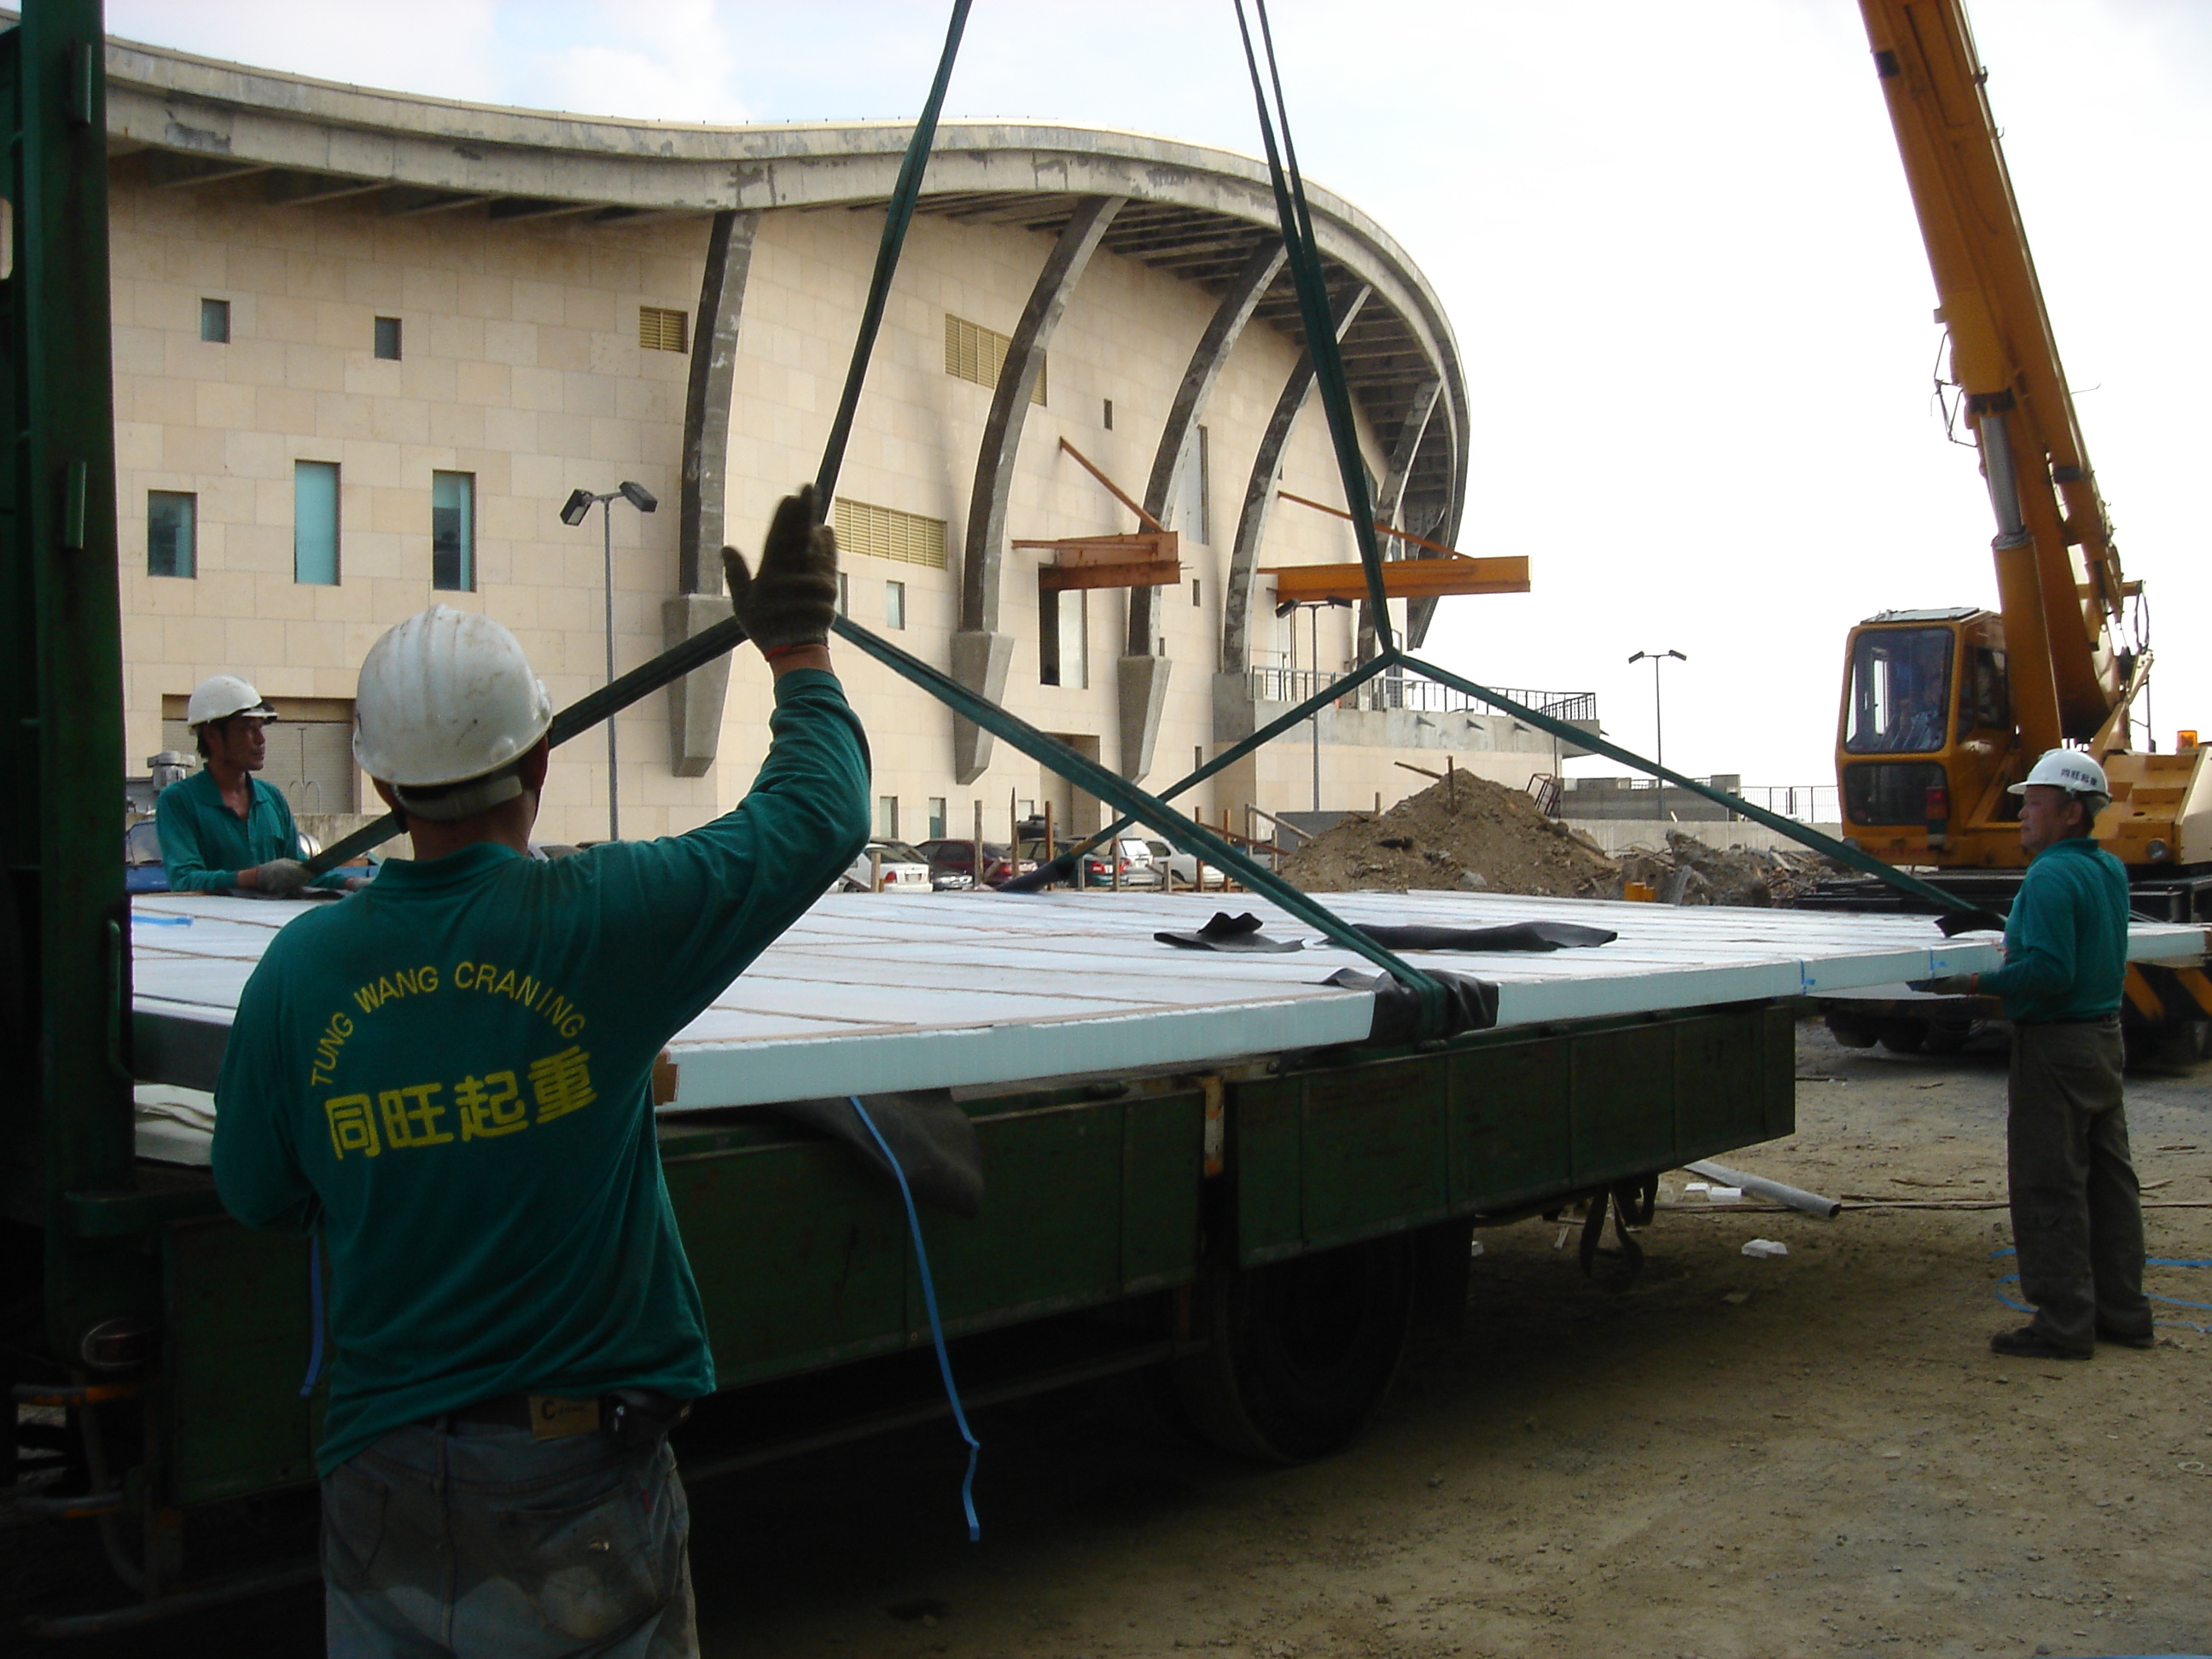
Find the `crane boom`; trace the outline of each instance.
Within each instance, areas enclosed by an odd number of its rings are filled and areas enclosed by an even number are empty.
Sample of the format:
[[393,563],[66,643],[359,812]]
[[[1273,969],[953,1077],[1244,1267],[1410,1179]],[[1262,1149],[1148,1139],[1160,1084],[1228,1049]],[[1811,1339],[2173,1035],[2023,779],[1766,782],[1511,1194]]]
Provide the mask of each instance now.
[[1963,392],[1998,522],[1995,551],[2014,704],[2023,746],[2030,755],[2064,740],[2093,741],[2129,692],[2131,667],[2114,645],[2127,593],[2108,520],[2083,443],[1987,96],[1961,0],[1860,0],[1936,287],[1942,321],[1950,336],[1952,377]]

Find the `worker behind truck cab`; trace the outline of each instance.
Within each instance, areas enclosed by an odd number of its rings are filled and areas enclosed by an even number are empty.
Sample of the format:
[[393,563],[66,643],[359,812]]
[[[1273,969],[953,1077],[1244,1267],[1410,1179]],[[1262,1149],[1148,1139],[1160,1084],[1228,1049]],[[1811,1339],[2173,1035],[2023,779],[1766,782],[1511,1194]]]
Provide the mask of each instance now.
[[836,545],[808,491],[781,504],[755,573],[726,550],[734,611],[775,677],[769,753],[736,810],[688,834],[536,860],[527,849],[548,769],[550,702],[514,635],[492,619],[436,606],[391,629],[363,662],[356,705],[356,756],[411,836],[414,854],[346,903],[305,914],[275,939],[243,993],[217,1085],[213,1167],[223,1204],[246,1225],[314,1236],[328,1271],[329,1396],[319,1448],[328,1650],[333,1656],[696,1655],[684,1498],[665,1433],[716,1382],[701,1307],[660,1170],[649,1080],[657,1054],[822,892],[867,837],[869,755],[826,649],[836,599]]
[[250,683],[234,675],[217,675],[200,682],[188,699],[187,720],[202,761],[202,769],[167,786],[156,799],[156,827],[168,884],[173,892],[244,893],[270,898],[293,897],[309,886],[341,891],[358,888],[366,879],[334,872],[310,881],[301,860],[300,834],[283,793],[253,775],[265,766],[266,726],[279,718]]

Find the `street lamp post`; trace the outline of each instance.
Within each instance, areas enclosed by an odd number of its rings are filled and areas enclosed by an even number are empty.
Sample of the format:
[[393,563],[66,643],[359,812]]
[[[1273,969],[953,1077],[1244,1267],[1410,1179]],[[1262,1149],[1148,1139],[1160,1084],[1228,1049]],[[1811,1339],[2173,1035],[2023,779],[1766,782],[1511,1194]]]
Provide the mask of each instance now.
[[1658,779],[1658,811],[1662,826],[1667,821],[1666,781],[1664,777],[1663,721],[1662,703],[1660,668],[1664,659],[1686,661],[1686,657],[1679,651],[1670,649],[1662,652],[1638,651],[1627,660],[1631,665],[1647,659],[1652,661],[1654,671],[1655,732],[1656,758],[1663,773]]
[[[1310,612],[1310,628],[1311,669],[1315,676],[1313,693],[1317,695],[1321,688],[1318,653],[1318,614],[1322,608],[1352,609],[1350,600],[1334,597],[1320,600],[1285,600],[1275,606],[1278,617],[1289,616],[1303,607]],[[1318,732],[1318,709],[1309,718],[1311,735],[1313,809],[1316,813],[1321,810],[1320,768],[1320,747]],[[1291,629],[1292,682],[1295,685],[1295,623]],[[1300,701],[1294,692],[1291,701]]]
[[[605,671],[609,684],[615,679],[611,502],[617,498],[624,499],[644,514],[657,510],[657,498],[641,484],[625,480],[612,492],[597,493],[580,488],[574,489],[559,513],[562,523],[573,528],[583,523],[594,504],[603,507],[605,592]],[[617,721],[611,715],[606,721],[610,841],[619,841]]]

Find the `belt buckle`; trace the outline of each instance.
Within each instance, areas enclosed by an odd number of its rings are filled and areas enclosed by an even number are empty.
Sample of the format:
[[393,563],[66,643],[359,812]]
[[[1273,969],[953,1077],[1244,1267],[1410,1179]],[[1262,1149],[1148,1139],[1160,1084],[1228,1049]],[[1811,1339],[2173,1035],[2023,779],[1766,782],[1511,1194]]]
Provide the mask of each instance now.
[[596,1398],[580,1399],[532,1395],[526,1396],[530,1426],[535,1441],[544,1442],[598,1432],[601,1425],[600,1401]]

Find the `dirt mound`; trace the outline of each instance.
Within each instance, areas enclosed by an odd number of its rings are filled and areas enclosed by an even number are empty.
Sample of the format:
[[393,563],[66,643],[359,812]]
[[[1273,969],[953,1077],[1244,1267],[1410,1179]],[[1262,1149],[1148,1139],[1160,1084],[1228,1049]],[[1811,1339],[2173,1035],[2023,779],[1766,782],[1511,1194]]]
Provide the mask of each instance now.
[[1812,852],[1786,852],[1772,849],[1716,848],[1694,836],[1678,831],[1668,831],[1663,853],[1635,848],[1621,854],[1620,872],[1623,880],[1652,886],[1659,902],[1769,908],[1784,902],[1826,874],[1826,861]]
[[1545,817],[1525,793],[1460,772],[1399,803],[1378,817],[1356,814],[1307,843],[1283,863],[1283,876],[1306,891],[1325,892],[1368,889],[1453,889],[1557,896],[1618,896],[1620,869],[1610,858],[1567,825]]

